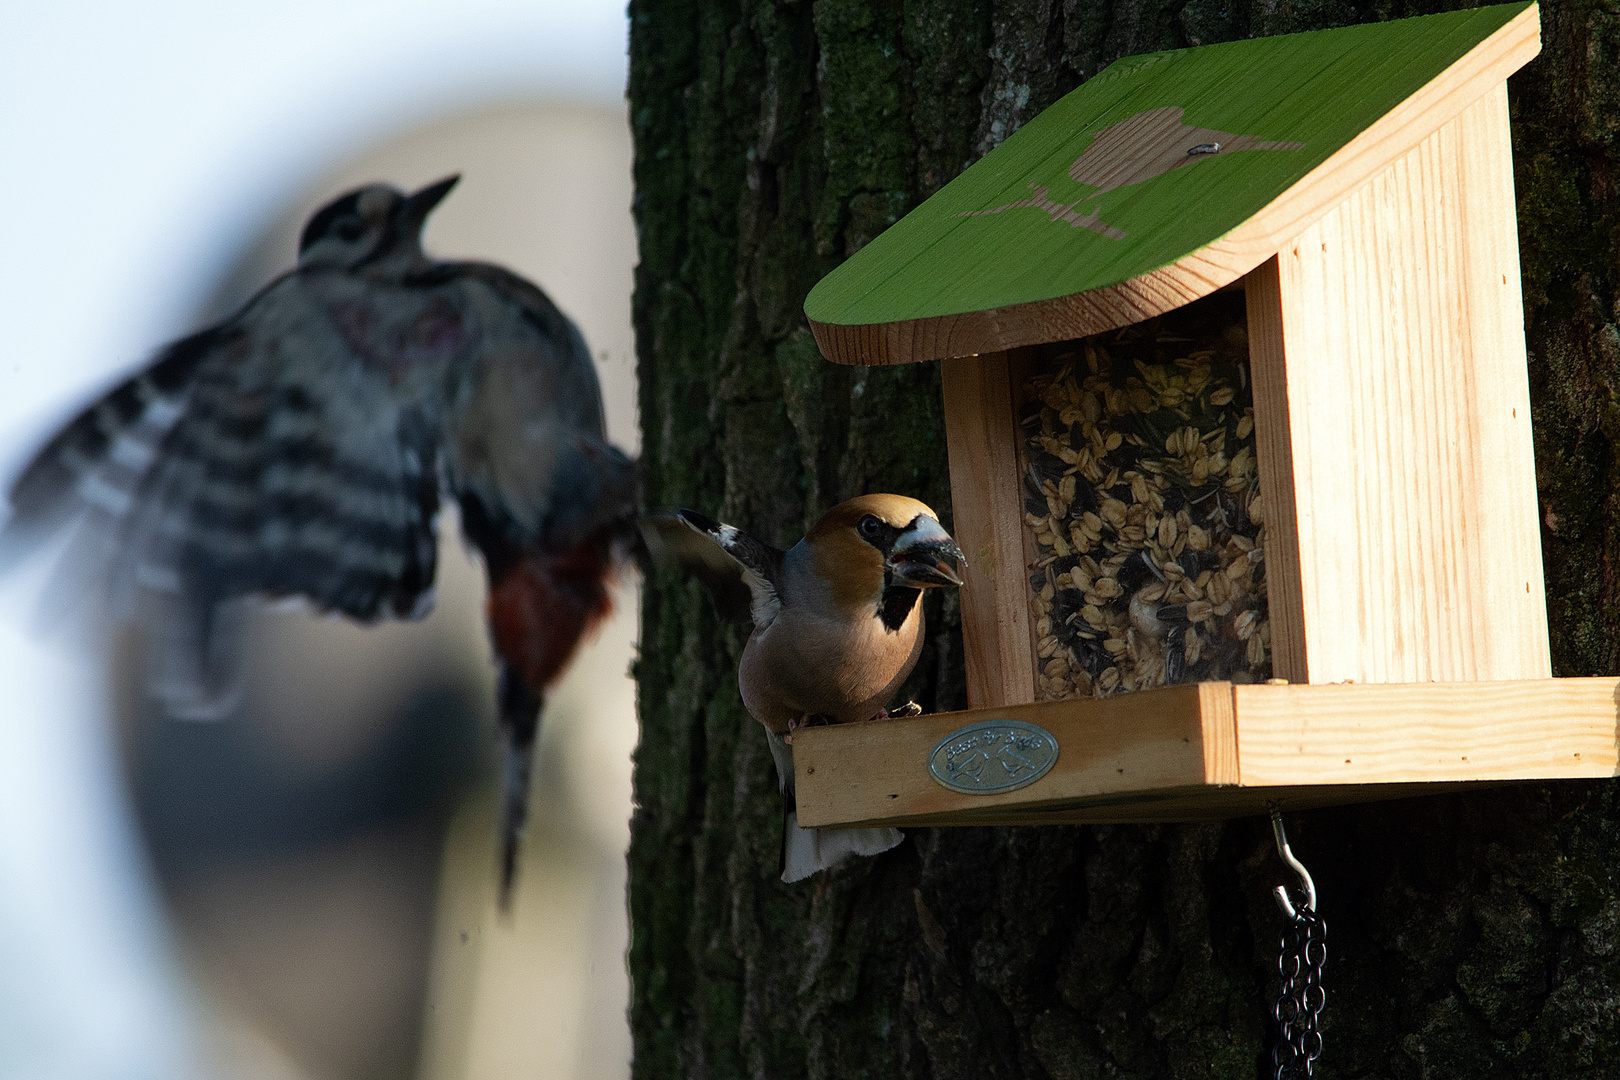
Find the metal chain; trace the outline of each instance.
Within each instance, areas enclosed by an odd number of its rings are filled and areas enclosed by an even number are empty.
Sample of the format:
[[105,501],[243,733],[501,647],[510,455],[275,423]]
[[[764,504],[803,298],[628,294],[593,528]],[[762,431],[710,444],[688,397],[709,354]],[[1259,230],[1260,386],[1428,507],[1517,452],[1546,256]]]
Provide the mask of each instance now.
[[1325,920],[1314,910],[1300,905],[1281,936],[1278,966],[1281,982],[1279,992],[1271,1011],[1274,1022],[1272,1060],[1274,1080],[1296,1080],[1313,1076],[1314,1062],[1322,1051],[1322,1039],[1318,1029],[1318,1018],[1325,1002],[1325,992],[1320,982],[1327,955]]
[[1273,1080],[1297,1080],[1313,1076],[1314,1064],[1323,1049],[1317,1021],[1326,999],[1320,980],[1327,955],[1325,922],[1317,911],[1317,889],[1309,873],[1290,850],[1278,805],[1272,802],[1269,811],[1279,857],[1296,873],[1300,890],[1298,905],[1290,898],[1288,888],[1280,886],[1273,890],[1275,899],[1288,922],[1280,938],[1278,968],[1281,986],[1271,1010],[1273,1021],[1271,1060]]

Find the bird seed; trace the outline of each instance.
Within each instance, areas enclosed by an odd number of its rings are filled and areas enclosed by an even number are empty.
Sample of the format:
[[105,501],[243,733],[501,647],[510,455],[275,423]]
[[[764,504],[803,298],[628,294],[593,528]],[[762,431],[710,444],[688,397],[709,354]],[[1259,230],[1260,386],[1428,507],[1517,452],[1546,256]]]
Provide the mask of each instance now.
[[1111,694],[1202,680],[1263,681],[1271,676],[1263,504],[1255,460],[1253,406],[1242,293],[1228,291],[1151,320],[1091,338],[1040,347],[1022,385],[1020,465],[1025,479],[1025,522],[1034,555],[1029,578],[1037,644],[1037,699]]

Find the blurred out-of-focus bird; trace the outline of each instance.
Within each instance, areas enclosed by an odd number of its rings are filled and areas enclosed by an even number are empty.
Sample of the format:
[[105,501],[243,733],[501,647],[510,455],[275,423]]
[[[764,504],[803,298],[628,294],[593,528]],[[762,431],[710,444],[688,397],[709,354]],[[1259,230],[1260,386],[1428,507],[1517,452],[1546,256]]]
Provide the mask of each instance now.
[[441,490],[457,503],[464,533],[484,558],[489,581],[487,614],[498,662],[500,723],[505,745],[502,898],[509,894],[526,806],[529,766],[545,691],[611,604],[607,586],[634,532],[635,467],[605,436],[601,393],[588,350],[574,324],[533,284],[494,264],[430,260],[419,246],[422,223],[459,178],[452,176],[408,195],[381,183],[347,193],[314,213],[301,234],[297,264],[222,322],[171,344],[147,366],[106,393],[54,435],[10,488],[9,539],[27,539],[83,511],[77,547],[101,578],[116,617],[131,619],[143,632],[150,689],[174,715],[206,720],[233,706],[243,599],[297,597],[359,620],[421,616],[431,607]]
[[787,804],[782,880],[797,881],[852,854],[872,855],[897,845],[903,837],[896,829],[808,830],[799,828],[793,800],[792,732],[803,725],[882,719],[890,715],[886,707],[915,665],[923,645],[922,588],[961,585],[955,566],[964,556],[928,505],[894,494],[871,494],[846,501],[827,512],[801,541],[785,552],[688,509],[648,518],[642,530],[655,554],[662,550],[710,587],[723,614],[751,617],[754,626],[739,663],[739,684],[745,708],[765,727]]

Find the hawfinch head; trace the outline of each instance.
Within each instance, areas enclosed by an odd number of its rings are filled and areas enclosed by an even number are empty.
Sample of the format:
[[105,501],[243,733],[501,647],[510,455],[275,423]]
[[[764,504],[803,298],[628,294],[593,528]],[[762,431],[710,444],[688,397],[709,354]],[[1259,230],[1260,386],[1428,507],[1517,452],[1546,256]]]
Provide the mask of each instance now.
[[836,585],[841,599],[857,602],[868,600],[892,586],[919,588],[961,585],[957,564],[963,560],[962,552],[927,505],[909,497],[890,494],[871,494],[852,499],[833,508],[806,535],[805,542],[811,546],[818,574]]

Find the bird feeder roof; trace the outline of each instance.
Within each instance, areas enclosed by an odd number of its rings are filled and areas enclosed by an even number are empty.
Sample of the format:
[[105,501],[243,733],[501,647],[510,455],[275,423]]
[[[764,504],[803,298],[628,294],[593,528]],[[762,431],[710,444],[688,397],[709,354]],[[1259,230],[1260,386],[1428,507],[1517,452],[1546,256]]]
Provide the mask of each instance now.
[[823,352],[834,362],[884,364],[962,356],[1084,336],[1149,318],[1213,292],[1259,265],[1356,187],[1492,90],[1539,51],[1539,20],[1534,3],[1518,3],[1401,20],[1149,54],[1118,61],[1055,103],[824,278],[811,292],[804,307]]

